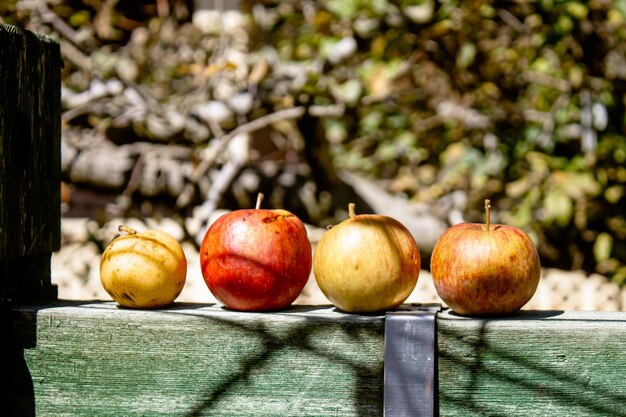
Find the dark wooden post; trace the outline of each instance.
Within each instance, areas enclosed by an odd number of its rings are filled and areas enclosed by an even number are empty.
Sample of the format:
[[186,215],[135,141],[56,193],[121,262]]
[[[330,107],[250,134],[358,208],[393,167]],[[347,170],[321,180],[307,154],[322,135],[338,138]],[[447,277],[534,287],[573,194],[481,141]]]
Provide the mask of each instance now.
[[50,283],[50,254],[60,247],[60,75],[62,63],[58,43],[23,29],[12,26],[0,24],[0,295],[2,299],[22,300],[40,298],[56,298],[56,290]]

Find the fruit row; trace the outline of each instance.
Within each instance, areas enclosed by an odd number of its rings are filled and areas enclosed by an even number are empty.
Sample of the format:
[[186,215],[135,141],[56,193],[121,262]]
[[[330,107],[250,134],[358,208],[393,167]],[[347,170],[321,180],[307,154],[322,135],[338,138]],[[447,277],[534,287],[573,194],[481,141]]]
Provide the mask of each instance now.
[[[208,228],[200,247],[200,268],[208,289],[227,308],[240,311],[277,311],[288,308],[302,292],[312,270],[322,292],[338,309],[347,313],[380,312],[396,308],[408,298],[417,283],[421,265],[419,248],[414,238],[404,225],[392,217],[378,214],[355,214],[355,204],[349,204],[349,217],[326,231],[313,252],[304,224],[298,217],[286,210],[261,209],[263,195],[259,194],[255,208],[236,210],[223,215]],[[541,273],[539,256],[531,238],[518,227],[490,223],[490,201],[485,200],[485,224],[462,223],[452,226],[441,235],[434,248],[431,259],[431,272],[438,295],[456,313],[464,315],[496,315],[511,314],[523,307],[535,293]],[[187,261],[180,244],[174,237],[160,230],[136,231],[125,226],[119,226],[121,234],[115,237],[102,254],[100,266],[100,277],[104,289],[123,308],[159,308],[169,305],[178,297],[186,281]]]

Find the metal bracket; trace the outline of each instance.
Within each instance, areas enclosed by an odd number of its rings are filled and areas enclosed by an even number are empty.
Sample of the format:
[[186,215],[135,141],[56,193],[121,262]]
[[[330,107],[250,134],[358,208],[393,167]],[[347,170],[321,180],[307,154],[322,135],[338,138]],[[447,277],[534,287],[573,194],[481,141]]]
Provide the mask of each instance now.
[[436,328],[436,315],[441,309],[441,304],[414,304],[402,309],[386,312],[384,344],[384,417],[432,417],[438,415],[437,349]]

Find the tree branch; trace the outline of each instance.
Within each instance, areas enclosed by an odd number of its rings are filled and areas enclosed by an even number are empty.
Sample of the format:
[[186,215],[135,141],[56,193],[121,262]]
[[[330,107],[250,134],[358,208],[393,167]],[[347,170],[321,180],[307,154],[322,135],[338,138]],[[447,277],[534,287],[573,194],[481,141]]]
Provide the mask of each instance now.
[[260,117],[242,125],[237,126],[236,128],[224,135],[218,138],[217,146],[209,148],[207,153],[203,157],[201,162],[192,175],[192,179],[195,183],[204,175],[215,161],[217,156],[221,154],[232,139],[241,134],[254,132],[282,120],[295,119],[300,118],[307,110],[302,106],[291,108],[277,111]]

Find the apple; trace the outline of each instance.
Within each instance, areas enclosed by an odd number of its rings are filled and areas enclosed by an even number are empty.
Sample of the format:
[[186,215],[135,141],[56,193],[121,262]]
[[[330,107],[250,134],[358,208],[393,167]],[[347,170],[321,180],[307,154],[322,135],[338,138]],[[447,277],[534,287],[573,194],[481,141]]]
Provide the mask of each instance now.
[[317,245],[314,254],[314,274],[321,291],[338,309],[352,313],[360,313],[377,312],[397,307],[407,299],[415,287],[421,267],[419,248],[408,229],[398,221],[388,216],[375,214],[365,214],[355,215],[355,203],[349,203],[349,218],[334,226],[324,233]]
[[260,208],[264,194],[259,194],[255,208],[236,210],[223,215],[210,226],[203,239],[200,251],[200,259],[202,275],[211,293],[227,308],[242,311],[264,311],[281,310],[291,305],[301,292],[308,280],[312,266],[312,249],[304,224],[297,216],[285,210],[269,210]]
[[157,308],[169,305],[178,297],[182,290],[186,281],[187,263],[186,257],[179,242],[172,235],[160,230],[149,230],[139,233],[128,226],[120,225],[117,230],[124,233],[115,237],[106,248],[101,256],[100,269],[100,278],[104,289],[119,306],[131,308]]
[[540,259],[532,240],[524,231],[513,226],[490,223],[490,201],[485,199],[486,219],[485,224],[471,223],[461,223],[448,228],[437,241],[431,257],[431,273],[435,287],[440,298],[455,312],[462,315],[505,315],[518,311],[531,299],[537,288],[541,273]]

